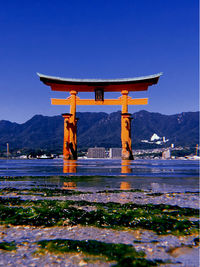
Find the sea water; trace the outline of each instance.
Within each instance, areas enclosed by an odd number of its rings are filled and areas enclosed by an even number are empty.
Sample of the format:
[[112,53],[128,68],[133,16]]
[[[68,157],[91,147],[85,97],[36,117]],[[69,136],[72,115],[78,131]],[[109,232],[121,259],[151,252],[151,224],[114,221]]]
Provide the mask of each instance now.
[[[185,160],[135,160],[131,161],[125,160],[97,159],[84,159],[68,161],[64,161],[60,159],[49,159],[16,160],[0,160],[0,176],[6,178],[0,183],[0,187],[10,187],[8,186],[21,187],[40,186],[62,188],[64,184],[71,183],[72,188],[80,190],[87,190],[124,189],[134,189],[151,190],[155,192],[184,192],[189,191],[194,192],[198,191],[199,165],[199,161]],[[9,177],[22,176],[24,177],[23,181],[13,179]]]

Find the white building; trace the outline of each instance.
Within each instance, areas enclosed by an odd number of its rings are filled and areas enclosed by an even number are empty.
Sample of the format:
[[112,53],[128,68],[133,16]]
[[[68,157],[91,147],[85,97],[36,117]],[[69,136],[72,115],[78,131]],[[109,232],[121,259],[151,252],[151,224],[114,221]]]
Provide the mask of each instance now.
[[121,158],[121,153],[122,149],[120,148],[110,148],[109,153],[109,157],[112,158]]
[[106,156],[105,148],[103,147],[97,147],[93,148],[90,148],[88,149],[87,158],[105,158]]

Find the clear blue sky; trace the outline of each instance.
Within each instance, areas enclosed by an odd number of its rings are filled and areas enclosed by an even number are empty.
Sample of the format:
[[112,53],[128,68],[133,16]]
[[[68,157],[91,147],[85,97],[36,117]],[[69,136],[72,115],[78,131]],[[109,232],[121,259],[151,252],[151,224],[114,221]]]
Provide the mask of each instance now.
[[[51,106],[50,97],[65,98],[68,93],[51,92],[50,88],[39,81],[36,72],[54,76],[77,78],[121,78],[141,76],[162,72],[165,74],[160,78],[158,85],[149,87],[149,91],[142,93],[132,93],[131,96],[140,97],[149,97],[149,106],[133,106],[128,109],[131,113],[142,109],[165,114],[173,114],[182,112],[198,110],[198,0],[104,0],[24,0],[13,0],[5,1],[1,0],[0,5],[0,118],[22,123],[29,119],[35,114],[56,115],[69,111],[69,107],[61,106]],[[80,106],[77,111],[101,111],[110,112],[120,110],[120,106],[104,107],[86,107]],[[87,98],[87,94],[80,97]]]

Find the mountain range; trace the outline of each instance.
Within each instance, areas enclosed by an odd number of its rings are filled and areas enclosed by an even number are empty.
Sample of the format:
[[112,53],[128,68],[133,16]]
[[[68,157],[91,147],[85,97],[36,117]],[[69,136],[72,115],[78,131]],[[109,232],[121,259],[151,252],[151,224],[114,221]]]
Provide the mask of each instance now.
[[[177,146],[195,146],[199,141],[199,112],[185,112],[173,115],[165,115],[157,113],[148,112],[143,110],[132,114],[132,142],[133,148],[150,148],[151,144],[142,143],[141,140],[149,140],[154,133],[161,137],[165,136],[169,141],[164,145],[168,146],[173,142]],[[0,151],[5,151],[8,142],[11,150],[30,149],[42,149],[54,152],[62,152],[63,132],[63,120],[62,116],[51,116],[36,115],[26,122],[21,124],[3,120],[0,121]],[[79,149],[86,149],[89,147],[121,147],[121,141],[120,137],[121,133],[121,112],[119,111],[108,114],[103,112],[97,113],[91,112],[77,113],[78,121],[78,128],[77,132]],[[155,145],[154,146],[159,147],[159,145]]]

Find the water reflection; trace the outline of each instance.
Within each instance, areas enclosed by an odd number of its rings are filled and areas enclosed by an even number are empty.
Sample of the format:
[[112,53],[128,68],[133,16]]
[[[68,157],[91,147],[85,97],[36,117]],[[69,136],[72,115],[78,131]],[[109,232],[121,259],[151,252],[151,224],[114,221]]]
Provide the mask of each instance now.
[[[78,163],[77,165],[77,160],[64,160],[63,163],[63,173],[77,173],[77,169]],[[132,173],[131,164],[132,161],[130,160],[122,160],[121,163],[121,174],[125,174]]]
[[77,184],[76,183],[71,181],[72,182],[64,182],[63,185],[62,189],[67,190],[76,189],[77,188]]
[[[14,187],[18,188],[34,186],[44,186],[68,189],[76,188],[78,190],[104,190],[109,188],[115,190],[120,188],[123,190],[134,188],[134,189],[151,190],[154,192],[174,192],[175,189],[177,192],[192,191],[198,191],[199,165],[198,161],[164,160],[133,160],[135,161],[116,159],[89,159],[87,160],[83,159],[63,161],[62,159],[32,160],[23,160],[0,160],[0,188],[9,187]],[[23,180],[11,178],[16,176],[24,176]],[[34,176],[38,176],[35,180]],[[11,177],[8,179],[4,177]]]
[[76,173],[77,171],[77,160],[64,160],[63,163],[63,173]]
[[63,161],[62,159],[47,160],[0,160],[0,176],[40,176],[61,175],[65,176],[69,174],[73,175],[84,176],[120,176],[118,175],[131,177],[135,176],[144,177],[177,177],[199,177],[199,165],[197,161],[192,161],[168,160],[164,161],[158,160],[136,160],[132,161],[128,160],[102,159],[83,159]]
[[132,161],[130,160],[122,160],[121,163],[121,172],[122,174],[131,173],[132,171],[131,166],[130,166]]
[[122,181],[120,184],[120,189],[123,190],[127,190],[131,189],[131,184],[128,182]]

